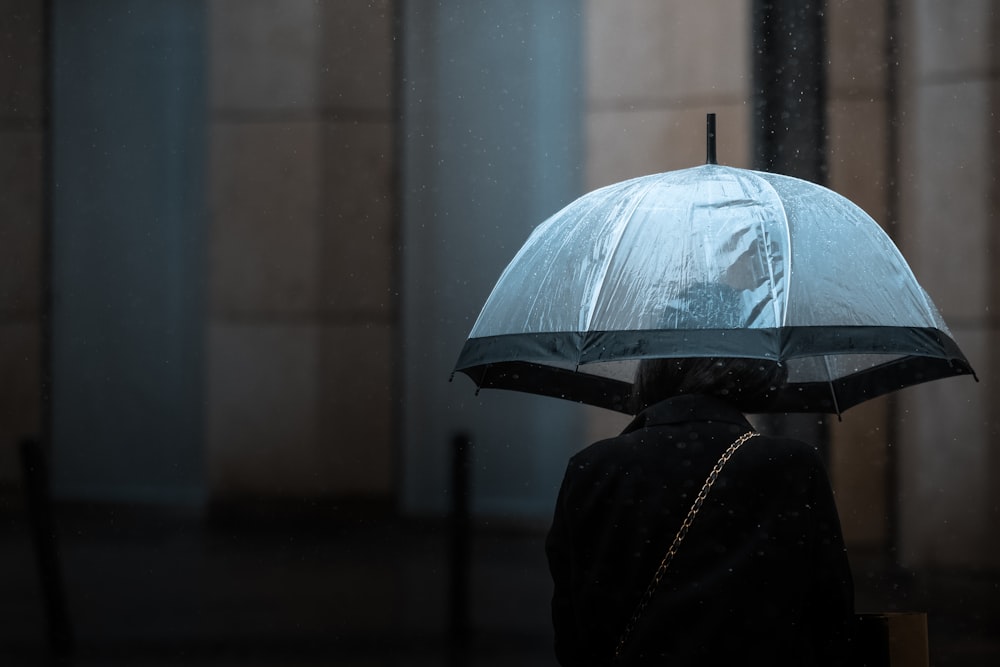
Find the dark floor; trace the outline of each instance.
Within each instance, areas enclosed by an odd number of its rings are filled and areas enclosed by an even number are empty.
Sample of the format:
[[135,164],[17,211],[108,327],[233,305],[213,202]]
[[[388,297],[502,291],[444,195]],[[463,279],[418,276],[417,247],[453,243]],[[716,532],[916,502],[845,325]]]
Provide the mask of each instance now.
[[[198,521],[146,512],[105,509],[83,515],[60,511],[57,535],[75,643],[69,658],[59,659],[46,650],[45,616],[37,565],[25,517],[17,511],[4,514],[0,537],[0,665],[187,665],[294,666],[553,665],[548,613],[550,586],[544,559],[542,528],[481,523],[473,526],[470,569],[468,640],[464,653],[452,638],[449,596],[451,542],[447,524],[359,514],[351,518],[311,517],[305,521],[273,516],[252,520]],[[855,565],[859,610],[927,610],[932,664],[938,667],[1000,665],[1000,575],[941,572],[888,576],[864,565]]]

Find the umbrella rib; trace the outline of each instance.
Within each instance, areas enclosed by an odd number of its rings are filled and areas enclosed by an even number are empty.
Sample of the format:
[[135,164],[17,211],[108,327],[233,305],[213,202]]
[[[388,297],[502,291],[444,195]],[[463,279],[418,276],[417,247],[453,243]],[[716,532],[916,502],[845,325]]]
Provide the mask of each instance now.
[[660,179],[652,179],[640,195],[636,197],[629,209],[627,215],[623,216],[624,220],[616,232],[616,237],[611,245],[612,249],[604,266],[601,277],[597,284],[586,315],[586,321],[582,331],[590,331],[597,304],[602,296],[608,274],[620,247],[621,240],[633,217],[636,210]]
[[824,366],[826,367],[828,384],[830,391],[835,411],[839,418],[841,414],[837,393],[833,382],[834,374],[833,370],[831,367],[828,355],[823,355]]
[[[793,252],[788,214],[781,196],[767,178],[759,179],[770,192],[780,208],[786,237],[785,279],[786,285],[784,298],[780,308],[781,312],[778,321],[778,327],[784,327],[787,323],[787,311],[791,291]],[[768,269],[772,293],[775,285],[773,270],[773,265],[769,260]],[[768,237],[766,228],[761,222],[767,251],[770,254],[770,245],[767,241]]]

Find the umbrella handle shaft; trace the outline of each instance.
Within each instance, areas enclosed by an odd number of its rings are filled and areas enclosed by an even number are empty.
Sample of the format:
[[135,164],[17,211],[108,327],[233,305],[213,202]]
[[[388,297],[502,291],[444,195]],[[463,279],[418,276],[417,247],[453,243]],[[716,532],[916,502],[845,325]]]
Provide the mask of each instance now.
[[707,113],[706,153],[707,151],[706,164],[717,165],[716,148],[716,113]]

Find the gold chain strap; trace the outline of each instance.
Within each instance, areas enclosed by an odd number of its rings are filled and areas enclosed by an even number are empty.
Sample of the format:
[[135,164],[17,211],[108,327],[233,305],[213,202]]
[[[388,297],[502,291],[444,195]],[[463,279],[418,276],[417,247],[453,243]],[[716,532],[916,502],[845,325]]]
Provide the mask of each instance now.
[[711,488],[723,468],[735,452],[745,443],[752,438],[761,434],[754,431],[749,431],[742,435],[725,450],[711,471],[683,521],[669,548],[660,563],[649,585],[637,605],[616,646],[614,659],[618,660],[625,645],[643,613],[652,598],[679,546],[687,534],[695,517],[701,508]]

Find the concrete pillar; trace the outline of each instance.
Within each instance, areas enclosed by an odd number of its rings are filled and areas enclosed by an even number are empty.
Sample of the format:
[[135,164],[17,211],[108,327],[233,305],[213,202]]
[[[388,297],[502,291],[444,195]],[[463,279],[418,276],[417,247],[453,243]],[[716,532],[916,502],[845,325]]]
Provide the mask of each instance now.
[[204,141],[204,9],[201,2],[102,0],[57,0],[53,13],[53,71],[52,372],[53,492],[62,499],[200,505],[204,496],[202,419],[203,247],[205,222],[203,149]]
[[463,342],[494,283],[534,226],[581,194],[580,14],[576,0],[523,3],[449,0],[436,3],[406,2],[403,7],[402,126],[402,330],[404,417],[400,430],[402,446],[402,501],[407,512],[440,513],[448,507],[449,444],[456,429],[472,435],[473,512],[520,517],[549,515],[568,455],[583,445],[580,407],[554,399],[491,390],[476,397],[472,383],[463,376],[447,381]]
[[1000,426],[996,404],[996,315],[998,279],[992,263],[998,248],[996,176],[999,125],[996,117],[999,7],[989,0],[966,0],[946,5],[928,0],[899,1],[899,34],[901,45],[900,183],[902,188],[899,244],[915,272],[941,310],[956,339],[983,381],[978,384],[965,377],[918,386],[901,394],[898,450],[901,512],[900,539],[902,563],[914,567],[995,567],[1000,553],[995,527],[999,518],[996,480],[1000,467],[996,441]]
[[[893,73],[886,58],[893,42],[887,0],[841,0],[827,4],[827,138],[828,186],[853,201],[878,221],[891,237],[898,234],[898,184],[895,179],[894,147],[891,126],[894,109]],[[894,431],[894,395],[870,401],[848,410],[840,419],[830,419],[830,467],[841,521],[850,554],[857,560],[887,556],[895,560],[893,529],[897,522],[896,473],[889,441]]]
[[310,498],[311,506],[329,507],[350,496],[389,504],[395,491],[397,460],[393,439],[398,422],[395,399],[397,288],[394,281],[397,222],[395,171],[395,10],[392,2],[317,2],[313,0],[215,0],[210,5],[211,79],[211,270],[209,291],[207,468],[213,506]]

